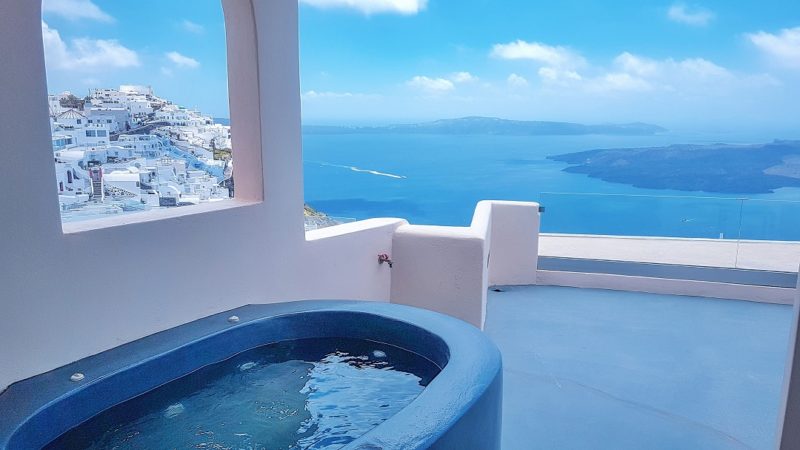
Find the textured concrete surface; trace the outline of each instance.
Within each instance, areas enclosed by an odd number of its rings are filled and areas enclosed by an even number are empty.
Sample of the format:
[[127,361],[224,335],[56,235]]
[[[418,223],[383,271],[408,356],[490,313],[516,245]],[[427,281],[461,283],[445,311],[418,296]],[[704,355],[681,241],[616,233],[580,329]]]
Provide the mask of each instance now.
[[557,287],[502,287],[504,292],[489,292],[486,332],[502,350],[504,362],[504,387],[503,448],[508,450],[525,449],[773,449],[791,315],[789,306],[727,300]]

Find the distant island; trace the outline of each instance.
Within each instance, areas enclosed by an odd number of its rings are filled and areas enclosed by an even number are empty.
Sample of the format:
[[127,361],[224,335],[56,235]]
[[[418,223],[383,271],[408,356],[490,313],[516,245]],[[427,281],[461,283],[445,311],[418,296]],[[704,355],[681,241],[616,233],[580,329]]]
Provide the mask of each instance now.
[[800,187],[800,141],[777,140],[771,143],[748,145],[715,144],[707,145],[674,145],[663,147],[617,149],[600,149],[550,156],[549,159],[571,164],[563,171],[584,174],[610,182],[626,184],[641,188],[740,194],[772,193],[775,189],[785,187]]
[[668,131],[660,126],[642,123],[586,125],[582,124],[565,122],[531,121],[522,121],[485,117],[466,117],[454,119],[446,119],[429,122],[410,124],[401,124],[381,126],[327,126],[309,125],[302,127],[305,134],[383,134],[387,133],[402,134],[476,135],[593,135],[650,135]]

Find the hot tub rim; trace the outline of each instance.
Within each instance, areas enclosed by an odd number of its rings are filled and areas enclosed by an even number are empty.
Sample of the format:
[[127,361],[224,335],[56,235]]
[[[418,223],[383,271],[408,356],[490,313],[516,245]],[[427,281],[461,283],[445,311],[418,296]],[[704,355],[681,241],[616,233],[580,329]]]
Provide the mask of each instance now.
[[[0,449],[10,449],[15,437],[39,415],[88,389],[99,386],[116,376],[122,377],[136,369],[145,367],[147,363],[174,356],[179,350],[188,351],[201,345],[212,345],[221,335],[231,339],[235,333],[272,325],[281,320],[299,320],[310,317],[328,317],[332,314],[369,315],[407,327],[414,327],[441,341],[447,353],[447,359],[441,371],[418,397],[395,415],[347,445],[344,449],[371,448],[377,443],[384,448],[428,448],[459,421],[503,373],[499,350],[483,333],[469,324],[445,315],[408,306],[375,302],[339,300],[307,300],[279,303],[247,305],[212,315],[144,337],[13,384],[0,394]],[[68,381],[70,374],[81,370],[86,370],[86,378],[80,384]],[[159,385],[181,377],[207,364],[199,364],[190,371],[164,381]],[[68,429],[78,425],[104,410],[107,406],[88,417],[73,423]],[[148,391],[152,388],[122,398],[117,404]],[[239,316],[239,322],[231,323],[226,319],[233,315]],[[396,341],[382,341],[379,336],[375,340],[405,347]],[[107,369],[101,372],[87,371],[86,367]],[[44,443],[51,441],[67,430],[62,430]],[[247,348],[239,348],[234,352],[226,355],[224,359]],[[427,354],[421,354],[439,364],[437,360]],[[289,340],[294,338],[283,336],[279,340]]]

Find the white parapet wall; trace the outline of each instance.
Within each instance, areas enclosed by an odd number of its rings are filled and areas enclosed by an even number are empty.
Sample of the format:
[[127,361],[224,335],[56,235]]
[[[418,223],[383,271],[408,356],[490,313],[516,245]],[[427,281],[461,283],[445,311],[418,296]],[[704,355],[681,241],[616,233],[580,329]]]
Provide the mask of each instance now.
[[702,297],[733,300],[739,300],[778,304],[793,304],[796,289],[767,286],[763,286],[695,280],[677,279],[598,273],[538,270],[537,284],[545,285],[593,289],[600,289],[698,297]]
[[348,223],[306,232],[306,245],[304,251],[304,259],[313,270],[313,280],[308,280],[304,289],[306,298],[323,299],[356,299],[388,302],[390,297],[391,269],[387,264],[378,264],[378,254],[392,254],[392,241],[395,230],[409,223],[403,219],[382,218]]
[[[540,264],[536,284],[584,288],[590,288],[718,298],[784,304],[793,304],[796,289],[791,286],[770,284],[769,275],[773,273],[793,273],[800,258],[800,242],[758,241],[663,237],[556,234],[541,233],[539,255],[542,259],[558,258],[576,261],[581,260],[595,265],[584,271],[550,270],[545,263]],[[625,263],[630,267],[636,265],[640,268],[656,265],[682,269],[683,277],[660,277],[656,275],[642,275],[640,271],[629,273],[604,273],[610,263]],[[709,268],[728,270],[732,275],[724,280],[704,279],[700,274]],[[737,279],[736,271],[751,271],[753,276]],[[757,273],[763,274],[763,280],[753,281]]]
[[231,117],[234,130],[234,157],[237,162],[235,201],[137,214],[118,219],[93,221],[61,228],[48,113],[45,61],[41,29],[41,0],[0,2],[0,60],[8,62],[0,72],[0,165],[10,168],[0,179],[0,208],[3,212],[0,231],[0,391],[12,383],[142,337],[212,314],[247,304],[330,298],[389,301],[390,269],[377,263],[377,254],[390,252],[394,230],[407,222],[396,219],[378,219],[305,234],[303,219],[303,188],[296,0],[223,0],[228,42]]
[[539,207],[537,203],[519,202],[483,201],[478,204],[470,227],[458,227],[406,225],[398,227],[394,235],[392,247],[394,264],[391,281],[391,302],[426,308],[457,317],[482,329],[485,319],[487,290],[491,284],[535,284],[538,255]]

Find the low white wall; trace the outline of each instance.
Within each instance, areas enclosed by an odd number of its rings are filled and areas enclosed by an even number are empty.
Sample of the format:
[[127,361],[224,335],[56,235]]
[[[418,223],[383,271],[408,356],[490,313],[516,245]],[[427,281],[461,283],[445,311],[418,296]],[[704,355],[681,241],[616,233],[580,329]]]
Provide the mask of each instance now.
[[589,288],[689,296],[751,301],[780,304],[792,304],[796,289],[691,280],[670,279],[609,274],[538,270],[537,284],[581,288]]
[[378,263],[378,254],[392,254],[392,241],[396,228],[409,224],[406,220],[385,218],[365,220],[307,232],[307,242],[303,258],[313,270],[313,278],[306,280],[303,297],[310,299],[353,299],[389,302],[392,272],[388,265]]
[[540,240],[540,256],[619,261],[746,269],[772,271],[795,272],[800,258],[800,242],[731,240],[698,238],[586,235],[542,233]]
[[0,391],[9,384],[132,340],[218,312],[251,303],[334,297],[388,301],[390,271],[377,263],[377,253],[390,251],[392,231],[404,221],[372,221],[333,230],[310,233],[307,241],[303,223],[303,194],[296,0],[223,0],[229,37],[229,79],[238,200],[222,208],[179,209],[144,221],[147,214],[118,221],[109,227],[80,226],[65,234],[62,230],[55,187],[41,28],[41,5],[39,1],[0,1],[0,61],[6,62],[0,74],[0,165],[4,170],[0,180],[0,354]]
[[460,319],[482,328],[484,320],[487,284],[484,276],[486,264],[485,252],[487,236],[479,234],[468,227],[448,227],[407,225],[398,228],[393,239],[391,294],[391,302],[434,310]]
[[490,284],[534,284],[536,275],[539,215],[537,203],[519,202],[482,201],[478,204],[470,227],[450,227],[407,225],[398,228],[393,239],[393,254],[394,264],[391,281],[391,302],[431,309],[456,317],[482,328],[485,321],[487,291]]
[[[716,239],[670,238],[627,236],[573,235],[543,233],[540,238],[540,254],[544,257],[551,257],[596,260],[602,265],[603,261],[617,261],[646,264],[667,264],[683,266],[687,271],[695,267],[700,271],[707,267],[789,272],[796,269],[800,244],[793,242],[720,240]],[[591,288],[732,299],[769,303],[792,304],[795,289],[775,287],[728,283],[596,273],[539,270],[536,284],[586,288]]]

